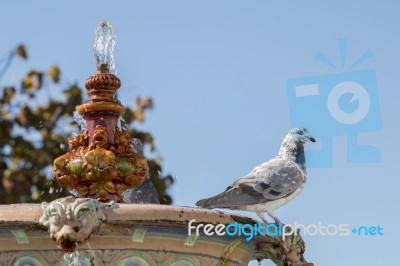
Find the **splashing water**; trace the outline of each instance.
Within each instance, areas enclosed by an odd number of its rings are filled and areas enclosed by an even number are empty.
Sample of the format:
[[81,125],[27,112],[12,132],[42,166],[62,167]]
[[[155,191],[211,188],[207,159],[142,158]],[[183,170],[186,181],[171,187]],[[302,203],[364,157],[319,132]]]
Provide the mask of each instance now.
[[[143,155],[143,145],[140,139],[134,138],[133,137],[131,147],[132,151],[136,154]],[[119,131],[127,131],[128,129],[128,125],[124,119],[125,118],[119,117],[118,121],[117,122],[117,127]]]
[[64,260],[63,266],[81,266],[86,265],[85,260],[85,258],[81,255],[79,251],[74,251],[76,252],[69,253],[65,253],[63,258]]
[[92,256],[93,257],[97,256],[95,254],[95,253],[90,244],[90,242],[87,242],[87,247],[88,245],[89,251],[88,249],[89,252]]
[[141,141],[139,140],[141,139],[133,138],[132,141],[131,147],[133,152],[136,154],[143,155],[143,146]]
[[117,121],[117,127],[119,131],[122,131],[122,118],[120,117]]
[[118,121],[117,122],[117,127],[119,131],[126,131],[128,130],[128,126],[125,120],[123,119],[125,118],[119,117]]
[[112,25],[107,21],[101,21],[96,28],[96,36],[94,44],[94,55],[97,65],[101,64],[105,64],[109,65],[109,72],[115,75],[115,62],[113,52],[116,39],[116,36],[112,28]]
[[72,189],[68,190],[69,192],[70,193],[75,197],[78,197],[78,193],[76,189]]
[[74,111],[73,114],[74,121],[77,123],[80,128],[81,132],[82,131],[86,128],[86,122],[84,118],[76,111]]

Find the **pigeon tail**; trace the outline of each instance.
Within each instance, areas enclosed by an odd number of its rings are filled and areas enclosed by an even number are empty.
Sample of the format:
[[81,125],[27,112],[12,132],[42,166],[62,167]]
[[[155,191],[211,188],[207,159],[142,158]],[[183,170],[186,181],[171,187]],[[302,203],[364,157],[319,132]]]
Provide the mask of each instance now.
[[235,206],[237,205],[233,204],[226,199],[226,193],[229,192],[230,192],[228,188],[226,191],[209,198],[203,199],[198,201],[196,204],[198,207],[210,209],[215,208],[230,208]]
[[[218,198],[220,197],[220,194],[217,195],[206,199],[199,200],[196,204],[198,207],[210,209],[215,208],[224,208],[220,205],[222,205]],[[226,209],[226,206],[225,207]]]
[[213,207],[210,207],[209,199],[203,199],[201,200],[200,200],[197,202],[196,203],[197,206],[203,208],[207,208],[209,209]]

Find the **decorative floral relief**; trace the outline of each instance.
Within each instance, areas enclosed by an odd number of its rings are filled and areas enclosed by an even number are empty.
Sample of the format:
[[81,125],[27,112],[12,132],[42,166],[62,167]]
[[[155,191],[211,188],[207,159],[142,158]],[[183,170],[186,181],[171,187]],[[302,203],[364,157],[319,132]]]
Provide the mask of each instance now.
[[[158,251],[144,251],[122,250],[90,250],[86,251],[79,251],[76,255],[82,260],[94,262],[96,266],[105,266],[109,265],[128,266],[133,264],[142,266],[177,265],[192,266],[207,265],[216,266],[222,265],[220,258],[202,255],[198,255],[190,253],[184,253],[178,254],[170,252]],[[60,251],[56,252],[57,256],[48,256],[55,252],[53,251],[36,251],[27,253],[23,251],[10,251],[0,253],[0,265],[14,265],[51,266],[49,265],[65,266],[65,261],[64,254]],[[228,261],[224,264],[227,266],[243,266],[247,264],[232,261]],[[15,264],[15,262],[24,262],[28,264]]]
[[137,187],[150,177],[149,176],[147,161],[144,157],[134,152],[132,148],[132,140],[127,132],[117,131],[115,137],[114,144],[108,144],[108,133],[103,125],[97,125],[93,133],[93,143],[89,145],[87,130],[69,139],[69,147],[71,151],[57,158],[54,162],[53,176],[64,188],[76,190],[79,197],[85,197],[94,198],[104,202],[112,200],[118,202],[122,202],[122,193],[128,189]]

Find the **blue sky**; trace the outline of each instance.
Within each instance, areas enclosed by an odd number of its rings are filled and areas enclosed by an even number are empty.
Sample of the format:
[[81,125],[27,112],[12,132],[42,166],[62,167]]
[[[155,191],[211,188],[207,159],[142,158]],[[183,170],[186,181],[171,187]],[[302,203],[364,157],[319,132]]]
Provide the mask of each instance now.
[[[246,174],[255,166],[273,157],[276,153],[283,138],[292,125],[291,107],[299,111],[289,100],[287,80],[326,75],[331,77],[352,71],[374,70],[377,94],[370,98],[379,111],[376,115],[380,121],[379,129],[368,132],[356,127],[358,142],[376,147],[380,152],[379,162],[349,163],[347,141],[349,134],[354,134],[354,127],[337,134],[333,132],[333,154],[331,167],[309,169],[307,186],[297,199],[277,211],[277,216],[285,223],[299,223],[348,224],[352,226],[383,226],[385,236],[339,237],[306,236],[307,247],[305,255],[307,260],[323,266],[380,265],[394,264],[400,232],[398,228],[398,190],[400,186],[397,157],[400,127],[398,123],[400,90],[398,83],[400,56],[400,40],[398,32],[400,4],[395,1],[338,1],[322,3],[318,1],[183,1],[66,1],[59,3],[52,1],[2,1],[0,56],[22,42],[27,45],[30,58],[28,62],[15,61],[3,80],[14,81],[23,76],[26,70],[32,67],[47,69],[54,64],[60,65],[63,71],[62,81],[69,83],[77,82],[82,85],[88,76],[96,71],[92,51],[95,27],[100,20],[109,19],[117,35],[115,51],[117,73],[123,84],[119,96],[124,105],[132,105],[137,95],[154,97],[155,108],[141,127],[152,132],[156,140],[159,154],[164,157],[165,172],[173,173],[177,180],[171,191],[176,205],[194,206],[197,200],[220,192],[236,179]],[[314,137],[319,138],[316,133],[327,134],[328,122],[310,119],[308,127],[315,128]],[[340,39],[349,40],[345,65],[341,67],[341,56],[338,43]],[[348,66],[369,48],[373,56],[352,69]],[[324,53],[338,68],[334,69],[314,58],[317,52]],[[321,105],[314,110],[316,118],[326,107],[326,99],[321,99]],[[308,161],[319,160],[318,156],[310,156]],[[328,79],[320,78],[318,82],[324,83]],[[262,265],[272,265],[269,261]]]

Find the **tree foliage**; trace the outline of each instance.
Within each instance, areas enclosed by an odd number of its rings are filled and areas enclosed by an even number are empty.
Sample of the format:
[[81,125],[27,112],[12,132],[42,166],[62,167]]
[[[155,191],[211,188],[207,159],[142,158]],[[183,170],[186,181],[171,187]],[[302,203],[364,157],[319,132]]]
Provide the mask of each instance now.
[[[35,69],[28,71],[19,84],[5,85],[0,84],[1,91],[0,98],[0,203],[4,204],[13,203],[50,201],[57,198],[69,195],[68,191],[60,187],[52,178],[52,168],[53,160],[68,151],[67,138],[78,131],[78,127],[73,117],[75,106],[81,104],[83,99],[83,91],[78,84],[72,84],[66,85],[61,83],[61,69],[57,66],[52,66],[46,71]],[[145,113],[153,108],[153,102],[151,98],[145,98],[137,97],[133,108],[128,108],[123,117],[127,125],[124,126],[132,138],[138,138],[152,155],[156,148],[152,135],[148,132],[137,130],[134,126],[145,121]],[[173,201],[167,192],[167,188],[173,183],[172,175],[162,175],[161,158],[148,159],[152,181],[156,187],[162,204],[169,204]],[[19,45],[0,62],[0,82],[3,75],[9,68],[12,61],[16,58],[27,60],[28,56],[24,45]]]

